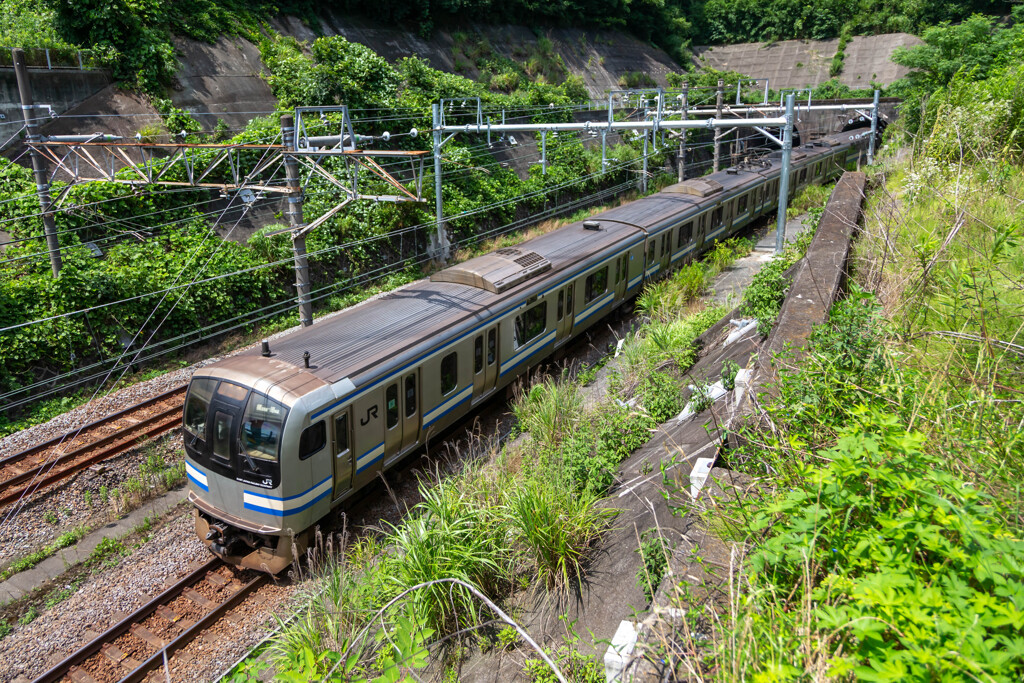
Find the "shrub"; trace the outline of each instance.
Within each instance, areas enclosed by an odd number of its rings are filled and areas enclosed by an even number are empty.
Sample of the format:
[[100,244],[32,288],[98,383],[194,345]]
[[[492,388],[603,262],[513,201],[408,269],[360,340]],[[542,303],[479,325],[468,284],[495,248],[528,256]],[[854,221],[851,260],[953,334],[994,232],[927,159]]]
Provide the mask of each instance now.
[[[991,499],[973,486],[948,474],[939,461],[923,452],[924,437],[900,428],[895,417],[864,408],[852,411],[856,424],[846,431],[835,447],[821,454],[822,465],[806,464],[778,498],[758,504],[750,519],[752,532],[766,535],[750,559],[752,590],[792,596],[795,603],[811,600],[810,631],[831,656],[828,661],[831,675],[869,680],[958,680],[968,670],[973,677],[989,680],[1019,680],[1024,673],[1021,635],[1024,619],[1024,539],[1007,529]],[[809,632],[791,631],[770,636],[794,643],[803,642]],[[804,647],[794,647],[793,669],[799,670]]]

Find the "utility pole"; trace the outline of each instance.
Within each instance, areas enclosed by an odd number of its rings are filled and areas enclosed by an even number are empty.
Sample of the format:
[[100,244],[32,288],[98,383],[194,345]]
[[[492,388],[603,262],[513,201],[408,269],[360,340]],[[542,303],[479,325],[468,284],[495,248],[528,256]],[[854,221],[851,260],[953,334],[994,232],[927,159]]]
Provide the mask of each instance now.
[[874,105],[872,110],[871,125],[871,135],[869,140],[868,153],[868,165],[872,165],[874,161],[874,152],[878,126],[878,112],[880,95],[880,91],[876,89],[874,92]]
[[435,192],[436,234],[431,236],[431,255],[442,264],[446,262],[449,256],[449,244],[444,219],[442,200],[442,175],[441,152],[442,142],[440,105],[436,103],[432,105],[433,131],[434,178]]
[[[685,178],[687,129],[680,130],[678,161],[678,167],[677,178],[678,182],[682,182]],[[681,105],[682,115],[684,121],[688,119],[688,94],[689,86],[688,81],[684,81],[682,85]]]
[[23,50],[15,47],[12,51],[14,66],[29,145],[30,156],[33,169],[37,193],[42,213],[44,233],[51,264],[53,275],[58,276],[62,267],[61,255],[49,191],[50,187],[47,176],[46,164],[43,158],[35,149],[33,145],[41,141],[34,112],[32,93]]
[[777,218],[776,243],[776,253],[782,253],[784,246],[787,217],[790,176],[792,141],[794,114],[795,94],[791,93],[786,96],[785,124],[783,132],[783,137],[778,211]]
[[304,228],[303,213],[303,196],[297,159],[287,152],[295,149],[295,133],[294,118],[290,113],[281,116],[282,139],[284,150],[284,162],[287,186],[289,190],[286,212],[290,224],[296,277],[296,290],[301,326],[306,327],[313,325],[312,305],[310,298],[310,279]]
[[[721,134],[716,130],[714,136],[713,171],[717,173],[720,169],[721,145]],[[716,119],[721,119],[723,110],[724,80],[720,79],[718,81],[716,100]]]

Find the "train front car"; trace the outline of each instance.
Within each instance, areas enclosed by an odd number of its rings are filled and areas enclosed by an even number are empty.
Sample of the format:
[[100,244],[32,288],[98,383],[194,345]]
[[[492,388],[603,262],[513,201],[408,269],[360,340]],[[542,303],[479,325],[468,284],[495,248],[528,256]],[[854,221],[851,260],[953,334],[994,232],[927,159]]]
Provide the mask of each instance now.
[[183,425],[186,471],[189,482],[189,501],[194,507],[196,532],[213,553],[233,564],[276,574],[291,564],[294,544],[299,553],[304,552],[306,541],[304,531],[329,511],[332,476],[329,459],[307,457],[324,447],[327,435],[308,428],[306,404],[311,396],[330,392],[330,385],[304,369],[275,359],[249,355],[226,359],[194,373],[185,403]]

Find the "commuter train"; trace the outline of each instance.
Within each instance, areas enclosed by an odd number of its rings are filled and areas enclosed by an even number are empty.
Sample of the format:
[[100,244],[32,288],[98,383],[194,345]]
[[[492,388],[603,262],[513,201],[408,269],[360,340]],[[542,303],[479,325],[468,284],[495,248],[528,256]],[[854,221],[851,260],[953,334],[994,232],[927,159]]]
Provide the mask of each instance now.
[[[667,187],[659,192],[519,244],[469,260],[351,308],[290,335],[197,370],[191,380],[183,415],[185,461],[197,533],[214,553],[233,564],[276,573],[291,564],[293,542],[303,553],[311,526],[362,487],[495,394],[640,292],[645,282],[668,272],[777,207],[782,153],[776,151],[757,161]],[[868,138],[844,131],[793,149],[790,188],[792,195],[809,183],[826,181],[859,164]]]

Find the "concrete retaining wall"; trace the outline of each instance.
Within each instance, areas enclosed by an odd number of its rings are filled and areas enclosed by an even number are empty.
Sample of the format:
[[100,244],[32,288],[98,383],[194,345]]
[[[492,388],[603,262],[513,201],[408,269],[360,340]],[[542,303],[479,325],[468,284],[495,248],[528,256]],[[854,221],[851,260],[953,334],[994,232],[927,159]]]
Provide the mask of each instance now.
[[762,357],[777,355],[790,346],[798,356],[805,352],[806,343],[814,326],[824,323],[833,304],[838,298],[845,275],[853,234],[858,224],[865,196],[866,174],[857,172],[847,172],[839,180],[827,204],[814,238],[809,246],[804,259],[797,263],[795,273],[777,322],[763,348]]
[[[112,82],[110,73],[100,70],[56,69],[30,69],[29,74],[35,104],[49,104],[55,113],[62,114],[66,112],[102,90]],[[0,123],[13,125],[4,125],[0,131],[10,131],[0,137],[0,143],[7,139],[21,124],[23,119],[17,83],[13,67],[2,67],[0,71],[0,112],[5,118]]]
[[[693,49],[693,62],[699,66],[706,66],[721,70],[732,70],[752,76],[769,78],[771,87],[777,90],[783,88],[800,88],[818,85],[829,78],[829,67],[838,47],[838,39],[819,41],[803,40],[711,46],[698,46]],[[845,49],[844,67],[838,78],[841,83],[853,88],[868,88],[872,81],[887,85],[907,74],[909,69],[893,63],[890,58],[894,48],[902,46],[909,47],[922,44],[921,39],[905,32],[872,36],[858,36],[851,39]]]

